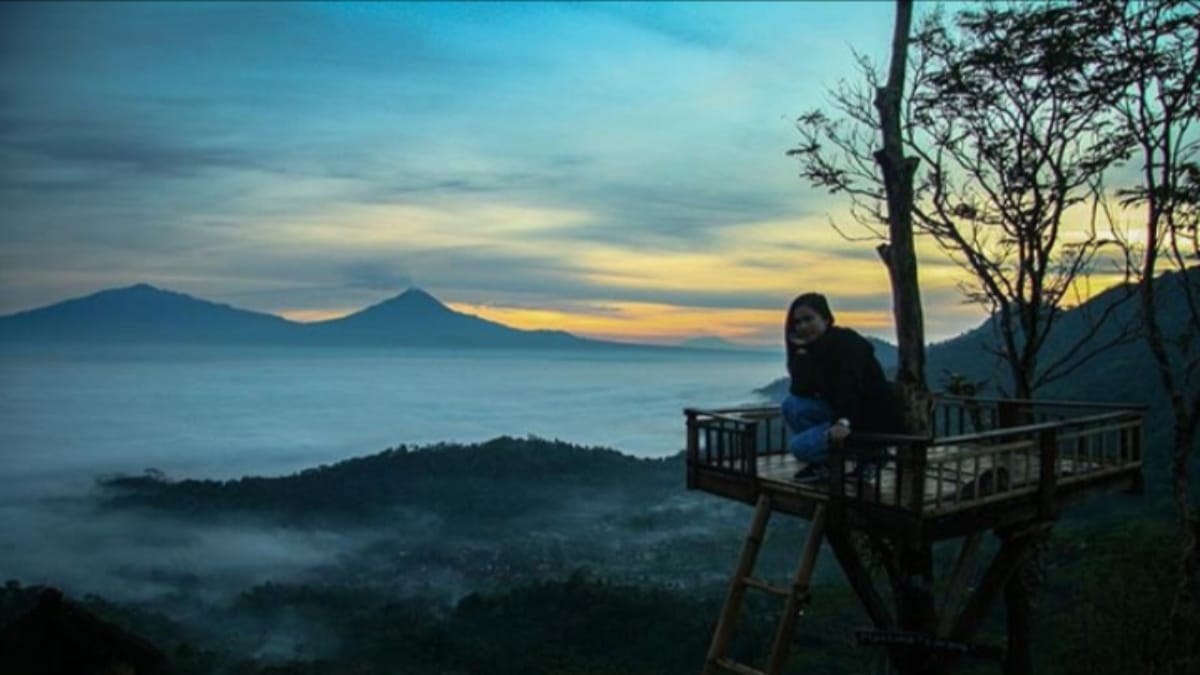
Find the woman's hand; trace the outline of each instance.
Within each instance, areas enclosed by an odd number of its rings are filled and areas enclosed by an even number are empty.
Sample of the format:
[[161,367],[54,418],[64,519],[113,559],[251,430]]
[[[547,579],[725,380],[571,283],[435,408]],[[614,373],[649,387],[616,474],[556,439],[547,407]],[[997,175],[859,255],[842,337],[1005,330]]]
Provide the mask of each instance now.
[[827,433],[828,437],[831,442],[839,444],[850,435],[851,431],[848,420],[840,419],[830,427]]

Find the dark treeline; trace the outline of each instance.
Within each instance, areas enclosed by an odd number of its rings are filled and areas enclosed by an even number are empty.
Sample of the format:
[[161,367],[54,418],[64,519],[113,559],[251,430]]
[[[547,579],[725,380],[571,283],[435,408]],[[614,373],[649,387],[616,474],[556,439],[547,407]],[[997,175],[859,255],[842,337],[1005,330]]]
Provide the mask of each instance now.
[[[318,527],[361,535],[363,546],[342,556],[338,569],[339,576],[368,579],[392,592],[443,588],[448,595],[567,574],[583,565],[613,580],[692,586],[721,578],[736,555],[745,529],[746,506],[685,490],[683,458],[641,459],[610,450],[534,438],[500,437],[475,446],[445,443],[422,447],[400,447],[281,477],[246,477],[229,481],[173,480],[153,470],[142,475],[112,477],[99,480],[101,509],[140,513],[194,523],[245,521],[303,531]],[[764,554],[763,566],[784,576],[795,561],[793,552],[780,549]],[[772,525],[772,536],[800,539],[806,525],[797,519],[781,519]],[[439,581],[448,570],[454,583]]]
[[[186,675],[205,673],[345,673],[544,674],[639,675],[698,672],[724,590],[720,585],[684,590],[609,582],[580,571],[563,578],[529,583],[493,593],[472,593],[451,603],[437,597],[390,597],[369,589],[335,583],[259,585],[240,594],[232,603],[209,614],[207,628],[189,627],[164,613],[111,603],[93,595],[79,600],[82,607],[155,643],[168,657],[171,673]],[[1163,629],[1163,606],[1170,596],[1171,530],[1145,521],[1111,526],[1087,526],[1051,540],[1040,604],[1035,656],[1042,672],[1088,675],[1135,673]],[[868,623],[844,584],[829,580],[815,588],[814,603],[801,619],[790,666],[798,672],[871,673],[882,661],[877,648],[857,646],[852,632]],[[740,658],[753,663],[766,653],[778,607],[770,600],[750,595],[733,652]],[[0,595],[0,625],[11,621],[32,606],[38,591],[10,581]],[[247,650],[271,632],[283,632],[296,641],[290,657]],[[980,642],[1000,644],[1002,616],[997,612]],[[965,661],[961,672],[995,672],[996,665],[986,661]]]
[[[216,481],[174,481],[155,475],[107,481],[117,495],[106,508],[128,506],[187,516],[179,525],[236,513],[277,519],[282,527],[304,526],[307,521],[368,522],[383,530],[401,527],[369,514],[428,499],[450,519],[420,526],[435,531],[424,547],[414,545],[402,529],[347,557],[355,562],[298,579],[253,585],[218,603],[200,604],[182,594],[140,603],[115,603],[94,595],[77,599],[86,609],[157,645],[168,656],[172,673],[679,673],[699,670],[751,509],[683,489],[680,459],[641,460],[610,451],[535,439],[499,438],[484,444],[399,448],[282,477]],[[1170,591],[1171,537],[1168,506],[1156,499],[1116,496],[1067,512],[1041,557],[1044,582],[1038,592],[1037,660],[1047,673],[1129,673],[1156,644]],[[826,550],[820,559],[813,603],[799,624],[792,665],[829,673],[874,672],[884,661],[878,648],[857,646],[853,631],[869,623]],[[773,520],[760,561],[763,574],[782,583],[796,565],[806,524],[792,517]],[[779,607],[771,597],[753,595],[738,631],[737,658],[753,663],[766,653]],[[11,581],[0,602],[0,625],[32,607],[37,590]],[[583,517],[545,495],[587,487],[596,516]],[[1003,646],[1002,609],[997,609],[979,643]],[[546,491],[495,509],[490,493]],[[428,581],[451,569],[463,579],[453,594]],[[994,672],[995,663],[965,661],[962,672]],[[949,565],[957,550],[949,545],[936,549],[940,568]],[[417,487],[425,479],[440,486],[437,497]],[[480,480],[455,482],[464,473]]]
[[118,507],[145,507],[177,514],[198,516],[234,512],[265,513],[299,519],[320,518],[387,519],[394,508],[407,508],[430,512],[444,518],[475,521],[508,518],[602,497],[610,501],[621,496],[642,496],[647,490],[657,495],[680,488],[683,474],[681,457],[657,460],[641,459],[603,448],[586,448],[559,441],[500,437],[479,445],[441,444],[417,448],[402,446],[375,454],[317,467],[284,477],[244,477],[233,481],[172,480],[153,469],[140,476],[116,476],[100,480],[108,505]]

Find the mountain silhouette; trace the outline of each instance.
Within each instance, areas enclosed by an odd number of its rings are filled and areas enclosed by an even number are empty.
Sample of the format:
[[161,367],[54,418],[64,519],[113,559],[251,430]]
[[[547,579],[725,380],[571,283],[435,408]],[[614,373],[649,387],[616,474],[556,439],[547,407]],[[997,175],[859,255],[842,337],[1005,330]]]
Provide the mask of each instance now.
[[741,344],[732,342],[716,336],[705,335],[686,339],[678,343],[678,346],[693,349],[697,349],[715,351],[741,351],[739,352],[752,351],[758,352],[765,351],[771,351],[774,347],[767,347]]
[[561,331],[533,331],[521,330],[452,310],[422,289],[410,288],[399,295],[344,317],[305,325],[308,335],[318,343],[351,343],[389,346],[394,345],[466,346],[475,347],[522,347],[527,346],[548,348],[571,347],[603,344],[598,341],[586,340]]
[[74,343],[152,343],[156,342],[213,343],[287,342],[293,336],[294,324],[277,316],[239,309],[141,283],[128,287],[111,289],[44,307],[0,317],[0,340],[7,342]]
[[584,339],[562,331],[522,330],[452,310],[424,290],[413,287],[396,296],[344,317],[312,323],[299,323],[268,314],[244,310],[141,283],[131,286],[107,290],[43,307],[0,317],[0,343],[140,344],[217,344],[312,346],[415,346],[537,348],[586,348],[643,346]]

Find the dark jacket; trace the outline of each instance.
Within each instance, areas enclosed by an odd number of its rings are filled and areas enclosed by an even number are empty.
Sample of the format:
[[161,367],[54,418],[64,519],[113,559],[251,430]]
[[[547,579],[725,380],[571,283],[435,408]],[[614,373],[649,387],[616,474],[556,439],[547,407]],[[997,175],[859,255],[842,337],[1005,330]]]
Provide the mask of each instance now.
[[844,418],[850,420],[852,430],[881,433],[898,433],[903,431],[903,424],[897,400],[880,364],[874,355],[874,349],[870,342],[853,330],[831,325],[821,337],[804,347],[787,340],[788,355],[787,364],[791,382],[789,392],[798,396],[822,399],[832,407],[835,419]]

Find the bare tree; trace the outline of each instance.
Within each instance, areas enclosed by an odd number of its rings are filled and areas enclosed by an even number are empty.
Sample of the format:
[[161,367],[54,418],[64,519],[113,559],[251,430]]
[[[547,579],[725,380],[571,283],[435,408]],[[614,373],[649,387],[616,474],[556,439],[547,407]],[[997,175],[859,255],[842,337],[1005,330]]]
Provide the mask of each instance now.
[[[1184,0],[1159,0],[1133,4],[1120,14],[1116,30],[1105,46],[1111,54],[1105,76],[1124,88],[1115,105],[1121,124],[1116,142],[1126,144],[1139,171],[1137,183],[1118,191],[1126,207],[1138,207],[1145,217],[1140,244],[1131,239],[1124,241],[1130,268],[1137,277],[1145,340],[1157,366],[1158,378],[1170,404],[1173,429],[1170,468],[1172,493],[1181,531],[1179,575],[1162,650],[1162,662],[1168,672],[1191,673],[1200,669],[1200,529],[1200,518],[1191,493],[1189,469],[1196,459],[1200,420],[1200,306],[1200,248],[1197,237],[1200,214],[1200,143],[1195,130],[1200,110],[1200,3]],[[1165,317],[1160,294],[1175,294],[1171,307],[1183,307],[1182,313]]]
[[879,250],[887,265],[892,279],[898,323],[915,333],[900,332],[901,343],[905,337],[917,337],[915,351],[901,355],[901,378],[924,385],[923,358],[923,324],[913,238],[912,216],[915,172],[918,162],[916,158],[905,156],[902,123],[902,105],[905,89],[913,7],[912,0],[898,0],[888,78],[885,84],[876,88],[874,102],[878,116],[882,147],[873,154],[879,168],[887,201],[887,220],[891,243]]
[[[1041,386],[1066,375],[1125,335],[1100,332],[1099,325],[1117,313],[1113,305],[1095,319],[1091,330],[1043,363],[1047,341],[1077,287],[1110,239],[1098,235],[1094,217],[1073,225],[1070,210],[1084,210],[1101,189],[1104,170],[1117,158],[1118,149],[1107,139],[1114,121],[1108,107],[1112,92],[1096,85],[1097,39],[1114,8],[1106,4],[1080,8],[1048,4],[989,5],[958,14],[953,28],[940,13],[927,18],[915,38],[910,87],[901,122],[905,150],[921,162],[913,202],[914,224],[970,275],[962,288],[969,299],[984,306],[996,319],[1000,354],[1008,365],[1014,396],[1028,398]],[[877,236],[893,198],[872,161],[870,130],[877,128],[868,91],[844,83],[832,94],[838,119],[816,110],[797,120],[803,142],[789,153],[801,160],[801,174],[814,185],[851,196],[854,217]],[[868,86],[877,88],[877,74],[860,56]]]
[[873,155],[880,172],[887,205],[888,243],[879,246],[878,250],[889,272],[898,345],[899,359],[897,377],[903,398],[907,427],[912,431],[926,431],[930,426],[928,411],[928,388],[925,375],[925,348],[924,323],[913,234],[914,179],[918,162],[917,158],[905,156],[902,123],[902,106],[908,61],[913,5],[912,0],[898,0],[888,78],[885,85],[877,87],[874,99],[882,145]]
[[[910,431],[923,432],[931,428],[928,391],[924,370],[925,357],[924,326],[913,233],[914,180],[918,159],[905,155],[902,125],[902,107],[907,69],[913,8],[912,0],[897,0],[889,71],[886,83],[875,88],[873,103],[879,121],[873,125],[880,131],[881,147],[873,155],[880,174],[886,205],[885,221],[888,226],[888,242],[877,248],[888,270],[893,301],[899,356],[897,379],[903,403],[906,425]],[[930,632],[936,624],[932,587],[932,554],[927,542],[899,539],[882,549],[895,595],[899,625],[905,629]],[[924,665],[908,654],[892,653],[893,664],[903,673],[929,672]]]
[[[1112,113],[1113,83],[1097,79],[1103,61],[1097,45],[1120,8],[1112,4],[1076,7],[1012,3],[961,12],[953,29],[939,13],[926,20],[915,38],[916,58],[907,64],[907,22],[903,44],[894,37],[891,66],[885,87],[865,57],[858,57],[867,88],[843,84],[832,94],[838,118],[816,110],[797,120],[803,142],[789,153],[801,160],[801,173],[811,184],[850,196],[852,215],[871,235],[887,242],[879,248],[890,271],[902,359],[913,319],[922,322],[912,237],[914,224],[970,275],[962,288],[969,299],[983,305],[995,319],[1000,345],[996,350],[1008,365],[1015,396],[1030,399],[1039,387],[1067,375],[1091,357],[1130,337],[1125,331],[1103,333],[1100,326],[1116,317],[1118,303],[1107,304],[1088,330],[1051,358],[1044,358],[1049,339],[1073,293],[1111,241],[1097,234],[1097,209],[1087,209],[1103,191],[1103,172],[1122,157],[1123,147],[1108,138],[1116,122]],[[932,614],[927,589],[932,569],[927,549],[898,541],[884,553],[897,600],[899,622],[908,630],[923,630]],[[1036,560],[1024,562],[1005,586],[1009,648],[1005,672],[1028,672],[1032,667],[1030,640],[1030,601],[1038,573]],[[924,383],[923,350],[908,362],[922,369],[916,377],[902,365],[899,376]],[[1071,211],[1082,209],[1092,217],[1073,225]],[[875,132],[882,132],[883,148],[873,152]],[[895,663],[904,672],[921,668],[901,660]],[[915,301],[918,314],[902,314]],[[907,93],[903,69],[912,73]]]

